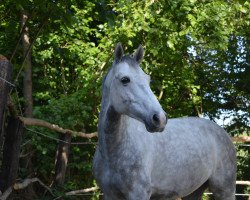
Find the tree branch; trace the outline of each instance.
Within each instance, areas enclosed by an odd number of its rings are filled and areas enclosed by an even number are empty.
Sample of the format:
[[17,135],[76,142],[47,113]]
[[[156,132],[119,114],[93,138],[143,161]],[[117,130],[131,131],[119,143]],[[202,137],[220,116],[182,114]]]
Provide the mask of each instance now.
[[94,187],[88,188],[79,190],[71,191],[66,193],[66,196],[77,195],[82,193],[86,193],[95,191],[99,189],[100,188],[96,186]]
[[78,132],[67,129],[65,129],[55,124],[52,124],[46,121],[38,119],[22,117],[19,116],[19,119],[25,124],[23,125],[32,126],[37,126],[44,127],[57,132],[65,134],[67,133],[72,135],[73,136],[77,136],[85,138],[91,138],[96,137],[98,136],[97,132],[89,133]]
[[[67,129],[65,129],[55,124],[52,124],[46,121],[38,119],[32,118],[20,117],[19,115],[19,119],[27,126],[37,126],[44,127],[49,129],[60,133],[65,134],[67,133],[73,135],[71,136],[76,136],[84,138],[91,138],[98,137],[98,133],[96,132],[90,133],[86,133],[74,131]],[[250,142],[250,136],[239,136],[235,137],[231,137],[232,141],[237,142]]]
[[[55,124],[52,124],[46,121],[38,119],[32,118],[20,117],[19,115],[19,119],[27,126],[37,126],[44,127],[49,129],[60,133],[65,134],[67,133],[73,135],[71,136],[76,136],[84,138],[91,138],[98,137],[98,133],[97,132],[89,133],[85,133],[81,132],[73,131],[69,129],[65,129]],[[231,137],[234,142],[250,142],[250,136],[238,136],[236,137]]]
[[235,142],[250,142],[250,136],[239,136],[235,137],[232,137],[232,140]]
[[28,178],[23,181],[24,182],[19,183],[15,183],[14,185],[10,187],[0,196],[0,200],[6,200],[8,197],[13,191],[14,190],[20,190],[25,188],[30,184],[36,182],[37,182],[43,187],[50,192],[51,195],[54,196],[49,187],[48,187],[41,181],[37,178]]
[[246,185],[250,186],[250,181],[236,181],[236,184],[241,185]]

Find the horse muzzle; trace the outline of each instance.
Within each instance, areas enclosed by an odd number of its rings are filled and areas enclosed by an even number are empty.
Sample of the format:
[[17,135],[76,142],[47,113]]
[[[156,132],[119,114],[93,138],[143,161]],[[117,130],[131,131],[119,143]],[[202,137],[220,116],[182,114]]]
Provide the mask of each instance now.
[[147,120],[145,122],[145,126],[148,132],[162,132],[164,130],[167,123],[167,117],[165,113],[166,112],[158,112],[160,113],[155,113],[149,116]]

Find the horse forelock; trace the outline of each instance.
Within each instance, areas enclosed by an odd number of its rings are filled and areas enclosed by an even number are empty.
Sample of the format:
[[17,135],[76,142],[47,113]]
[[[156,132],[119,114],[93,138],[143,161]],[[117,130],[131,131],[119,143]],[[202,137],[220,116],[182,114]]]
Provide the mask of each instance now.
[[116,59],[113,64],[113,67],[118,64],[124,62],[128,64],[130,66],[138,66],[138,64],[134,57],[130,55],[126,55],[122,57],[120,61],[116,61]]

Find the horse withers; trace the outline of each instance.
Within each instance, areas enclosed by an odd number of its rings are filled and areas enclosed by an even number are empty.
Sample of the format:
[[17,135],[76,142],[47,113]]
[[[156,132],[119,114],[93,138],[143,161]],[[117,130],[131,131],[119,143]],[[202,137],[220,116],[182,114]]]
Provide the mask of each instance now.
[[139,65],[143,58],[144,50],[140,45],[133,55],[124,55],[122,45],[118,44],[115,49],[114,56],[115,58],[112,66],[103,80],[101,110],[99,117],[98,131],[99,135],[98,144],[94,157],[93,168],[94,175],[97,182],[104,194],[104,200],[174,200],[178,198],[185,200],[200,200],[205,188],[209,188],[216,200],[235,200],[236,168],[236,155],[234,146],[226,132],[218,125],[208,120],[199,118],[192,117],[171,119],[168,120],[164,111],[150,88],[150,77],[143,72]]

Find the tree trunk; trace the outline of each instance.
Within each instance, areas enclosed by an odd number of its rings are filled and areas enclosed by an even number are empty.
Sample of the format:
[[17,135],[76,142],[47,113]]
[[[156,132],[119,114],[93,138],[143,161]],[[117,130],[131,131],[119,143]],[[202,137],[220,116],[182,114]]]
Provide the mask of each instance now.
[[6,131],[4,146],[3,151],[3,155],[1,171],[0,176],[0,190],[3,192],[8,188],[14,184],[18,174],[19,164],[19,159],[21,144],[23,130],[24,126],[22,122],[21,122],[19,118],[16,118],[10,117]]
[[30,43],[29,30],[27,24],[28,16],[27,12],[23,10],[21,13],[21,30],[23,30],[22,35],[22,42],[23,50],[24,62],[23,60],[24,70],[23,89],[24,97],[25,101],[25,105],[24,114],[26,117],[32,117],[33,106],[32,87],[32,72],[31,53]]
[[54,182],[56,185],[60,185],[64,183],[65,179],[66,168],[67,166],[69,154],[71,138],[71,135],[69,134],[63,134],[65,135],[61,135],[60,140],[61,140],[58,146],[57,154],[56,158],[55,173],[55,178]]
[[2,147],[4,134],[3,135],[4,125],[4,113],[6,106],[8,97],[11,87],[10,82],[11,84],[12,68],[12,67],[10,63],[5,57],[0,55],[0,148]]
[[[23,53],[24,60],[23,61],[24,72],[23,81],[23,94],[25,102],[24,111],[24,116],[28,117],[32,117],[33,107],[32,86],[32,72],[31,51],[31,46],[29,32],[28,23],[28,14],[26,10],[22,10],[21,13],[21,27],[22,33],[21,37],[22,41]],[[31,154],[25,158],[24,159],[25,166],[27,167],[27,170],[31,177],[32,175],[33,177],[34,173],[32,159],[33,154]],[[37,196],[34,188],[31,184],[27,189],[27,198],[29,199],[33,199],[38,198],[35,196]],[[31,144],[26,145],[26,151],[28,152],[32,152],[33,148]]]

